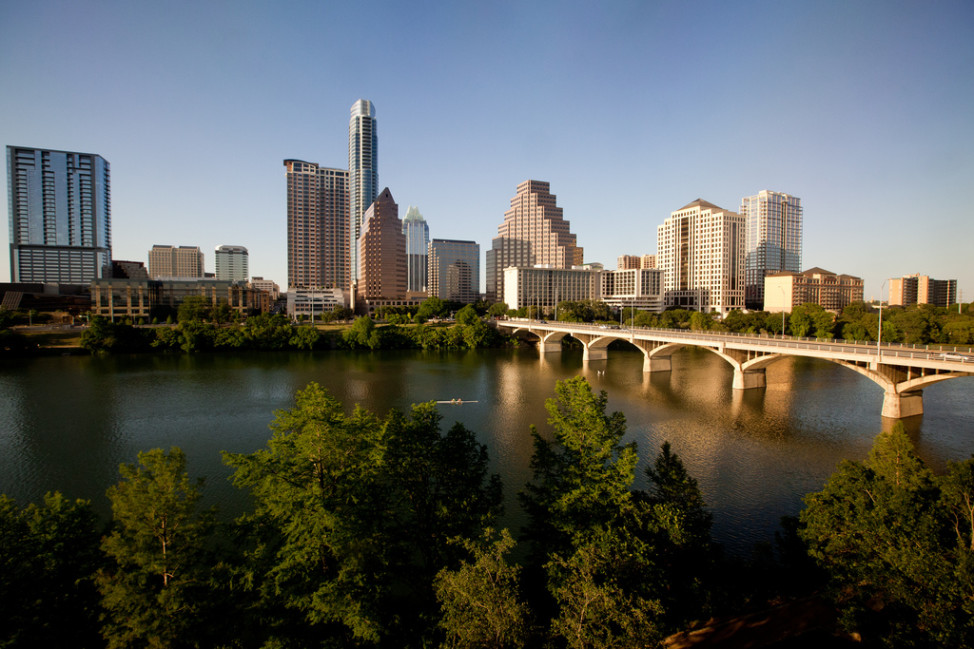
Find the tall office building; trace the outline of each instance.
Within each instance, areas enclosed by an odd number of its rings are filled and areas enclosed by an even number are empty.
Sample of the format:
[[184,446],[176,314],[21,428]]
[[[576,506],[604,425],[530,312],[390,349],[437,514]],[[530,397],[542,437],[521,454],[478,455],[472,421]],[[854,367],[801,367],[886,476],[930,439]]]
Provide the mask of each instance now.
[[216,248],[214,253],[215,259],[215,275],[217,280],[242,281],[247,281],[249,277],[249,261],[247,248],[242,246],[223,245]]
[[8,196],[11,282],[86,284],[111,273],[110,169],[108,161],[96,154],[11,146],[7,146]]
[[153,279],[194,278],[204,278],[204,256],[199,247],[195,246],[176,246],[154,245],[149,252],[149,276]]
[[378,185],[377,140],[375,109],[371,101],[360,99],[352,106],[349,127],[349,242],[351,283],[358,281],[358,270],[361,265],[357,257],[359,247],[358,242],[363,230],[365,212],[376,198]]
[[713,311],[725,313],[733,309],[742,309],[744,304],[744,217],[698,199],[676,211],[658,228],[657,266],[664,272],[663,283],[665,305],[708,312]]
[[403,221],[403,233],[406,239],[407,269],[407,292],[426,293],[428,282],[428,271],[427,266],[429,241],[429,227],[419,211],[415,206],[409,206]]
[[429,286],[428,295],[447,300],[469,303],[475,302],[480,298],[479,285],[479,263],[480,247],[476,242],[444,239],[433,239],[429,246]]
[[387,187],[380,194],[365,212],[362,233],[359,239],[358,259],[359,263],[356,297],[356,309],[363,310],[368,302],[385,302],[405,299],[406,290],[406,247],[401,222],[398,216],[398,207]]
[[745,305],[748,309],[763,310],[764,300],[764,279],[767,275],[784,271],[799,272],[801,263],[803,213],[800,198],[784,193],[762,190],[758,194],[742,198],[740,214],[745,220]]
[[504,269],[508,267],[529,267],[537,265],[544,265],[554,268],[570,268],[583,262],[583,249],[577,245],[575,235],[570,232],[570,223],[564,219],[562,209],[556,205],[556,196],[550,193],[550,183],[528,179],[518,185],[516,195],[511,200],[511,208],[505,212],[504,221],[498,228],[498,236],[492,240],[492,248],[486,254],[486,291],[488,300],[496,301],[504,298]]
[[303,288],[329,288],[348,289],[350,276],[349,229],[349,171],[324,167],[315,163],[289,159],[283,161],[286,169],[287,191],[288,287]]

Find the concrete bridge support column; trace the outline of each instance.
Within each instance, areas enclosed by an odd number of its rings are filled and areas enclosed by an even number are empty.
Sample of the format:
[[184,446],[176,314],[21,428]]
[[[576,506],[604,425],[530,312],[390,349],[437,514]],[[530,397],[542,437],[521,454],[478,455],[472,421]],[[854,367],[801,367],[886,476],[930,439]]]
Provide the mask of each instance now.
[[667,372],[671,371],[671,358],[668,356],[650,356],[645,353],[643,369],[644,373],[661,372]]
[[882,416],[888,418],[899,419],[923,414],[922,390],[900,393],[885,391],[882,409]]
[[560,352],[562,348],[561,341],[549,342],[541,341],[538,346],[539,352],[542,354],[546,354],[551,353]]
[[608,355],[608,351],[606,347],[597,348],[591,347],[586,343],[583,347],[583,362],[601,360],[606,360]]
[[762,388],[766,387],[766,377],[764,369],[750,370],[745,371],[738,367],[734,367],[733,389],[747,389]]

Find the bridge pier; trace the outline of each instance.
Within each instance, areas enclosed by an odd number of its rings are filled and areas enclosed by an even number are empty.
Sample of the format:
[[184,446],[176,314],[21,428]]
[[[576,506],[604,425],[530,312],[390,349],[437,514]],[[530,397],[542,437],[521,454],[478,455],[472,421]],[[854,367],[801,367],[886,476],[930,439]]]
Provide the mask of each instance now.
[[766,387],[766,375],[764,369],[748,370],[744,370],[739,367],[734,367],[733,389],[738,390],[742,390],[760,388]]
[[606,347],[599,347],[601,348],[592,347],[588,344],[583,344],[583,362],[602,360],[606,360],[608,356],[608,351]]
[[671,358],[668,356],[650,356],[644,353],[644,360],[643,369],[644,373],[661,372],[667,372],[671,371]]
[[882,409],[882,416],[886,418],[899,419],[923,414],[922,390],[900,393],[885,391]]
[[559,340],[552,342],[542,340],[538,345],[539,353],[544,354],[553,353],[561,351],[562,347],[560,339]]

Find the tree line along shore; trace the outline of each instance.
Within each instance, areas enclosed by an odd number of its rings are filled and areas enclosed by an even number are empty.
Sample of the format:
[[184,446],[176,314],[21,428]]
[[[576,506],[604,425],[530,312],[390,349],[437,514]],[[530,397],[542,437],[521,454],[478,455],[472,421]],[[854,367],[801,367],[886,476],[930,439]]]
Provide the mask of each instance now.
[[[261,314],[244,317],[222,304],[212,308],[203,298],[189,298],[167,320],[111,322],[101,317],[92,317],[86,327],[52,330],[45,328],[35,334],[25,323],[44,320],[41,314],[27,314],[0,310],[0,353],[24,354],[80,350],[93,353],[184,353],[243,350],[404,349],[470,349],[503,347],[519,344],[484,321],[494,317],[544,317],[566,322],[620,323],[631,326],[774,335],[786,335],[871,342],[878,339],[879,311],[864,303],[853,303],[836,315],[815,304],[796,306],[790,314],[733,311],[723,317],[680,309],[670,309],[658,314],[635,310],[612,311],[604,302],[560,302],[557,309],[543,313],[533,307],[511,310],[504,304],[458,304],[431,297],[417,307],[391,307],[379,309],[374,318],[367,316],[355,317],[348,309],[340,308],[295,322],[282,315]],[[941,308],[928,305],[883,308],[882,342],[915,345],[939,344],[969,349],[974,345],[974,310],[970,304]]]

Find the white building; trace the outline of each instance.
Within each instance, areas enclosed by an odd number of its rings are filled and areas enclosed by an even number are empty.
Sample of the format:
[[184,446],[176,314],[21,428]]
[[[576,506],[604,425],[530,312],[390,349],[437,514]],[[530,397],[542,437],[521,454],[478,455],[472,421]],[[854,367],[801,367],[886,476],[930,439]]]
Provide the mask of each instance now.
[[249,273],[248,249],[242,246],[222,245],[215,249],[215,274],[217,280],[240,281],[247,281]]
[[303,315],[309,317],[318,317],[323,313],[332,311],[336,306],[347,307],[348,303],[347,294],[340,288],[322,289],[289,287],[287,294],[287,314],[292,320]]
[[614,308],[632,308],[645,311],[659,312],[663,311],[662,282],[662,272],[656,269],[633,269],[618,271],[607,271],[596,265],[561,269],[542,266],[530,267],[508,267],[504,272],[504,301],[510,310],[534,306],[542,312],[553,312],[555,305],[562,301],[602,301]]
[[702,311],[724,313],[744,307],[744,218],[736,213],[723,209],[700,199],[674,211],[658,229],[657,267],[663,271],[663,288],[666,307],[677,307]]

